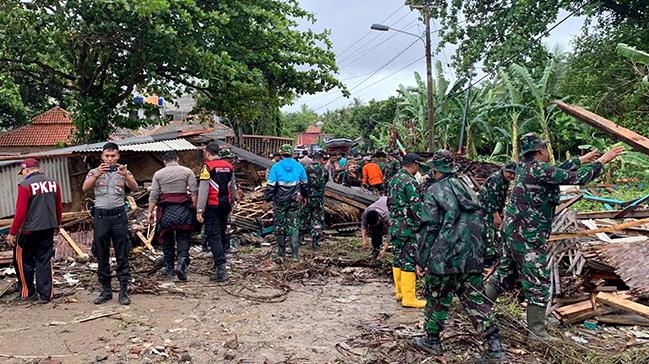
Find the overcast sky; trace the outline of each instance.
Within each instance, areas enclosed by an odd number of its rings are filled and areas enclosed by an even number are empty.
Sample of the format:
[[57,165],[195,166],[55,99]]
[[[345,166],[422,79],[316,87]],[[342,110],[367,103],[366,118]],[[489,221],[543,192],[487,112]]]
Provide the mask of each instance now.
[[[418,18],[418,13],[405,6],[403,0],[300,0],[301,7],[316,14],[317,23],[303,25],[319,32],[330,28],[334,50],[340,70],[339,79],[345,83],[352,94],[351,99],[344,98],[338,88],[329,92],[303,96],[292,105],[285,107],[283,111],[296,111],[303,103],[319,113],[339,108],[350,103],[352,98],[356,97],[366,102],[372,99],[385,99],[394,94],[399,84],[414,84],[414,72],[418,72],[425,78],[424,46],[416,37],[394,32],[381,32],[368,30],[372,23],[383,23],[395,28],[418,34],[423,34],[423,25]],[[583,20],[578,18],[570,18],[554,30],[544,42],[551,45],[559,44],[566,50],[570,50],[570,40],[579,33]],[[441,61],[448,78],[454,78],[452,71],[448,64],[454,48],[450,46],[433,58]],[[430,24],[433,35],[433,48],[437,42],[435,31],[439,28],[439,23],[434,21]],[[397,58],[379,71],[376,70],[403,51]],[[566,15],[562,14],[559,19]]]

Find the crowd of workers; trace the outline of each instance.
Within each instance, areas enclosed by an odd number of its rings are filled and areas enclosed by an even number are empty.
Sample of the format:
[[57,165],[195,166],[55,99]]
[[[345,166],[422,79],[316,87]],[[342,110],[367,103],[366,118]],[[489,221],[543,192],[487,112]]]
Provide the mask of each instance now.
[[[520,161],[507,163],[487,179],[477,194],[459,175],[453,154],[444,150],[437,151],[428,162],[412,152],[399,159],[400,153],[376,153],[354,167],[345,154],[325,156],[321,151],[295,158],[290,145],[283,145],[268,172],[264,209],[273,208],[278,261],[284,261],[289,243],[292,259],[299,260],[299,247],[307,235],[311,236],[313,250],[317,249],[323,238],[325,185],[330,181],[345,183],[356,177],[367,190],[383,195],[361,215],[361,235],[364,247],[371,242],[373,258],[382,259],[391,245],[394,256],[392,263],[396,299],[405,307],[424,308],[426,337],[415,340],[415,345],[434,354],[442,354],[440,335],[455,295],[459,298],[476,330],[486,338],[488,359],[505,359],[497,325],[491,312],[494,300],[519,282],[527,302],[527,321],[530,340],[552,340],[545,330],[545,311],[549,301],[550,273],[547,266],[547,246],[554,210],[559,202],[559,184],[586,184],[602,174],[604,165],[623,153],[623,148],[615,148],[601,155],[594,151],[555,166],[551,165],[546,141],[533,134],[525,134],[520,141]],[[197,182],[192,170],[179,165],[176,152],[167,152],[163,157],[165,167],[154,173],[149,200],[149,221],[156,224],[156,236],[163,244],[165,273],[186,281],[189,261],[190,235],[198,221],[204,225],[206,240],[214,260],[213,281],[227,281],[225,248],[228,244],[226,232],[228,217],[236,201],[236,182],[229,152],[221,150],[216,142],[205,147],[205,160]],[[51,263],[54,231],[61,221],[61,192],[58,183],[40,172],[38,160],[26,159],[18,172],[26,178],[19,186],[16,215],[7,240],[14,248],[21,299],[48,302],[52,296]],[[101,155],[102,163],[88,173],[83,186],[84,191],[93,190],[95,197],[93,254],[98,260],[98,279],[103,288],[95,303],[100,304],[112,299],[111,275],[109,259],[111,241],[116,255],[120,304],[129,304],[128,284],[130,280],[128,256],[129,243],[125,196],[128,190],[136,190],[138,185],[126,165],[118,164],[119,150],[116,144],[107,142]],[[416,293],[417,276],[425,279],[424,299],[418,299]],[[495,267],[495,273],[484,283],[482,273],[489,267]]]

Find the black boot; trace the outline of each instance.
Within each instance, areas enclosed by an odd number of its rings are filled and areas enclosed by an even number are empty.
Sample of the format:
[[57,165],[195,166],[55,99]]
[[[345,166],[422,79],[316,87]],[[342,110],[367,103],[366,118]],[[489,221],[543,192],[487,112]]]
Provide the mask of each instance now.
[[213,275],[210,278],[210,280],[218,282],[223,282],[228,280],[228,275],[225,263],[217,266],[215,271]]
[[299,248],[299,238],[298,234],[294,234],[290,236],[290,240],[292,252],[292,259],[296,262],[299,258],[298,254]]
[[507,356],[504,350],[502,345],[500,336],[497,330],[488,335],[486,338],[487,340],[487,352],[483,356],[484,362],[491,363],[499,363],[503,361],[507,360]]
[[128,295],[128,284],[126,283],[120,283],[119,302],[122,305],[128,305],[132,302],[131,301]]
[[112,300],[112,289],[110,283],[106,283],[108,284],[103,284],[103,289],[99,296],[94,300],[94,304],[102,304],[111,300]]
[[278,257],[284,258],[283,257],[285,256],[286,242],[286,237],[283,235],[278,235],[276,236],[277,240],[277,249],[278,247],[277,253]]
[[170,278],[174,276],[174,268],[173,264],[165,264],[164,268],[163,269],[163,273],[166,277]]
[[433,355],[442,355],[443,351],[442,347],[441,342],[438,335],[433,335],[429,334],[424,338],[415,338],[414,343],[415,347],[419,349],[427,352]]
[[187,258],[179,258],[175,272],[177,275],[178,279],[182,281],[186,281],[187,279],[187,275],[186,271],[187,265]]

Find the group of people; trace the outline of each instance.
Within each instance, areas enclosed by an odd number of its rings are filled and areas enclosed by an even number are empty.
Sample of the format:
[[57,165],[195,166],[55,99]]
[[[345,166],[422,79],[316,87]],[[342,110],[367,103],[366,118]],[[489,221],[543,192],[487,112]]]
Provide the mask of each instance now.
[[[197,180],[192,170],[179,164],[176,151],[165,152],[162,157],[165,166],[153,175],[148,208],[148,219],[150,224],[155,226],[155,238],[162,245],[164,254],[164,273],[170,276],[176,275],[181,280],[187,280],[187,268],[190,263],[189,252],[191,235],[202,224],[205,230],[206,239],[214,260],[214,272],[210,279],[219,282],[227,281],[228,277],[224,247],[227,243],[226,230],[228,217],[236,201],[236,184],[233,166],[228,160],[231,155],[228,151],[222,151],[217,143],[211,143],[206,146],[204,154],[205,160]],[[17,269],[21,299],[46,303],[52,298],[52,272],[53,238],[62,216],[61,190],[58,183],[40,171],[38,160],[27,159],[21,163],[19,174],[25,178],[18,188],[15,216],[7,240],[10,246],[14,246],[14,264]],[[116,273],[119,284],[119,304],[129,305],[128,286],[130,279],[129,259],[130,241],[125,197],[127,193],[138,189],[138,183],[126,165],[118,163],[120,157],[118,144],[110,142],[104,145],[100,158],[102,163],[88,172],[82,187],[83,192],[93,191],[95,199],[92,211],[94,230],[92,252],[98,263],[97,276],[103,290],[93,302],[100,305],[113,299],[111,282],[110,249],[112,243],[117,263]]]
[[[391,244],[394,254],[392,265],[396,299],[405,307],[425,308],[425,337],[415,340],[417,346],[432,353],[442,353],[440,338],[454,295],[458,296],[476,330],[484,336],[488,344],[487,357],[498,359],[505,357],[497,327],[491,311],[496,298],[520,282],[527,302],[527,321],[530,340],[551,340],[545,329],[545,311],[549,301],[550,275],[547,266],[547,245],[555,208],[559,202],[559,184],[586,184],[603,174],[604,165],[623,153],[623,148],[614,148],[601,155],[594,151],[558,165],[551,165],[546,141],[532,133],[521,137],[521,161],[508,163],[488,178],[477,195],[459,176],[452,154],[445,150],[438,151],[426,162],[417,154],[407,153],[400,162],[393,153],[382,167],[378,165],[380,153],[363,166],[369,187],[378,188],[375,177],[381,175],[381,188],[388,193],[366,209],[362,216],[361,229],[363,244],[369,247],[370,238],[374,257],[382,258]],[[205,160],[197,180],[192,170],[179,164],[177,154],[171,150],[162,156],[165,166],[153,175],[148,211],[149,222],[156,225],[156,238],[163,244],[165,273],[186,281],[191,234],[199,223],[204,225],[206,239],[214,260],[213,280],[221,282],[228,279],[224,249],[228,217],[236,201],[236,184],[233,164],[228,161],[229,153],[220,149],[216,142],[205,147]],[[60,184],[41,172],[36,159],[22,161],[19,173],[26,179],[19,185],[15,217],[7,239],[13,249],[21,299],[48,302],[52,296],[51,262],[55,229],[60,225],[62,213]],[[284,260],[289,242],[293,260],[297,260],[299,248],[307,234],[311,236],[313,250],[317,249],[323,238],[325,185],[331,180],[332,162],[339,162],[333,155],[328,162],[320,151],[296,161],[290,144],[282,146],[268,172],[264,208],[273,205],[278,259]],[[98,278],[103,288],[95,303],[100,304],[112,300],[110,249],[111,242],[116,254],[120,304],[128,305],[129,263],[128,259],[129,239],[125,197],[128,191],[138,189],[138,184],[126,165],[119,164],[119,147],[113,143],[106,143],[101,154],[101,164],[88,172],[81,189],[94,192],[95,202],[93,210],[94,236],[92,251],[98,262]],[[418,299],[416,293],[417,277],[425,279],[425,300]],[[496,265],[495,273],[484,283],[482,274],[485,268]],[[425,181],[420,185],[415,176],[424,171]]]
[[[547,267],[547,244],[555,208],[559,202],[559,184],[586,184],[602,174],[604,165],[623,153],[623,148],[615,148],[601,155],[594,151],[556,166],[551,164],[546,141],[533,134],[526,134],[521,139],[521,161],[508,163],[486,180],[478,194],[460,177],[452,154],[445,150],[438,151],[425,164],[420,156],[412,153],[405,155],[399,173],[387,182],[387,195],[366,209],[362,218],[362,239],[367,246],[367,237],[371,236],[374,253],[379,257],[386,253],[387,242],[379,252],[382,237],[387,234],[394,251],[393,270],[395,297],[404,307],[425,308],[425,337],[415,339],[415,346],[438,356],[443,352],[440,337],[455,294],[466,310],[473,326],[487,341],[485,357],[501,361],[506,357],[491,309],[496,298],[520,282],[527,302],[527,322],[530,340],[551,340],[545,329],[545,311],[549,302],[550,274]],[[425,300],[418,299],[415,290],[417,277],[425,279]],[[483,282],[483,271],[496,264],[496,270],[487,282]],[[415,177],[422,170],[426,171],[425,181],[420,185]]]

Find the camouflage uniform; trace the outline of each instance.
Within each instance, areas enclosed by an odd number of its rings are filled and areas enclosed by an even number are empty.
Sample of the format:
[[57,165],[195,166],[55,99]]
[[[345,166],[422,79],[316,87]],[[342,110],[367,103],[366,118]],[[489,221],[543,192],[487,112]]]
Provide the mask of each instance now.
[[498,213],[502,215],[505,205],[507,194],[510,184],[505,178],[503,174],[504,170],[499,170],[489,176],[485,182],[481,187],[478,197],[483,209],[485,218],[485,244],[486,246],[485,257],[494,257],[500,255],[501,247],[501,240],[494,227],[494,213]]
[[329,179],[329,174],[317,161],[307,170],[308,177],[307,188],[309,191],[309,197],[307,203],[303,208],[300,215],[300,232],[301,236],[308,234],[312,237],[313,247],[317,247],[322,240],[324,224],[324,200],[325,186]]
[[396,158],[386,162],[384,167],[382,170],[385,182],[388,182],[390,179],[398,174],[401,168],[401,164]]
[[290,237],[291,236],[298,233],[299,229],[299,219],[301,203],[296,200],[291,200],[280,204],[276,204],[273,211],[274,217],[274,231],[275,235],[286,236]]
[[418,183],[414,177],[402,168],[397,176],[391,179],[388,183],[388,199],[387,204],[390,217],[390,226],[389,230],[392,244],[396,251],[393,263],[393,267],[397,267],[406,272],[415,272],[417,249],[417,233],[421,223],[422,203],[420,195],[417,191]]
[[428,335],[437,337],[442,330],[453,300],[453,294],[457,295],[465,308],[472,323],[478,332],[491,332],[495,327],[490,313],[492,306],[485,296],[482,277],[484,246],[483,236],[484,232],[484,220],[480,204],[476,195],[466,184],[455,176],[456,169],[453,165],[452,157],[448,151],[438,151],[429,163],[430,167],[446,175],[432,184],[425,193],[423,201],[422,227],[420,239],[419,262],[422,267],[427,268],[426,285],[427,305],[425,309],[425,329]]
[[528,303],[539,306],[546,306],[549,300],[550,274],[547,264],[547,250],[546,243],[550,233],[555,208],[559,203],[559,184],[586,184],[603,173],[602,163],[596,162],[581,166],[578,158],[574,158],[558,166],[536,160],[526,161],[518,165],[517,174],[502,224],[502,231],[504,247],[497,271],[488,281],[501,293],[512,287],[516,279],[520,280]]

